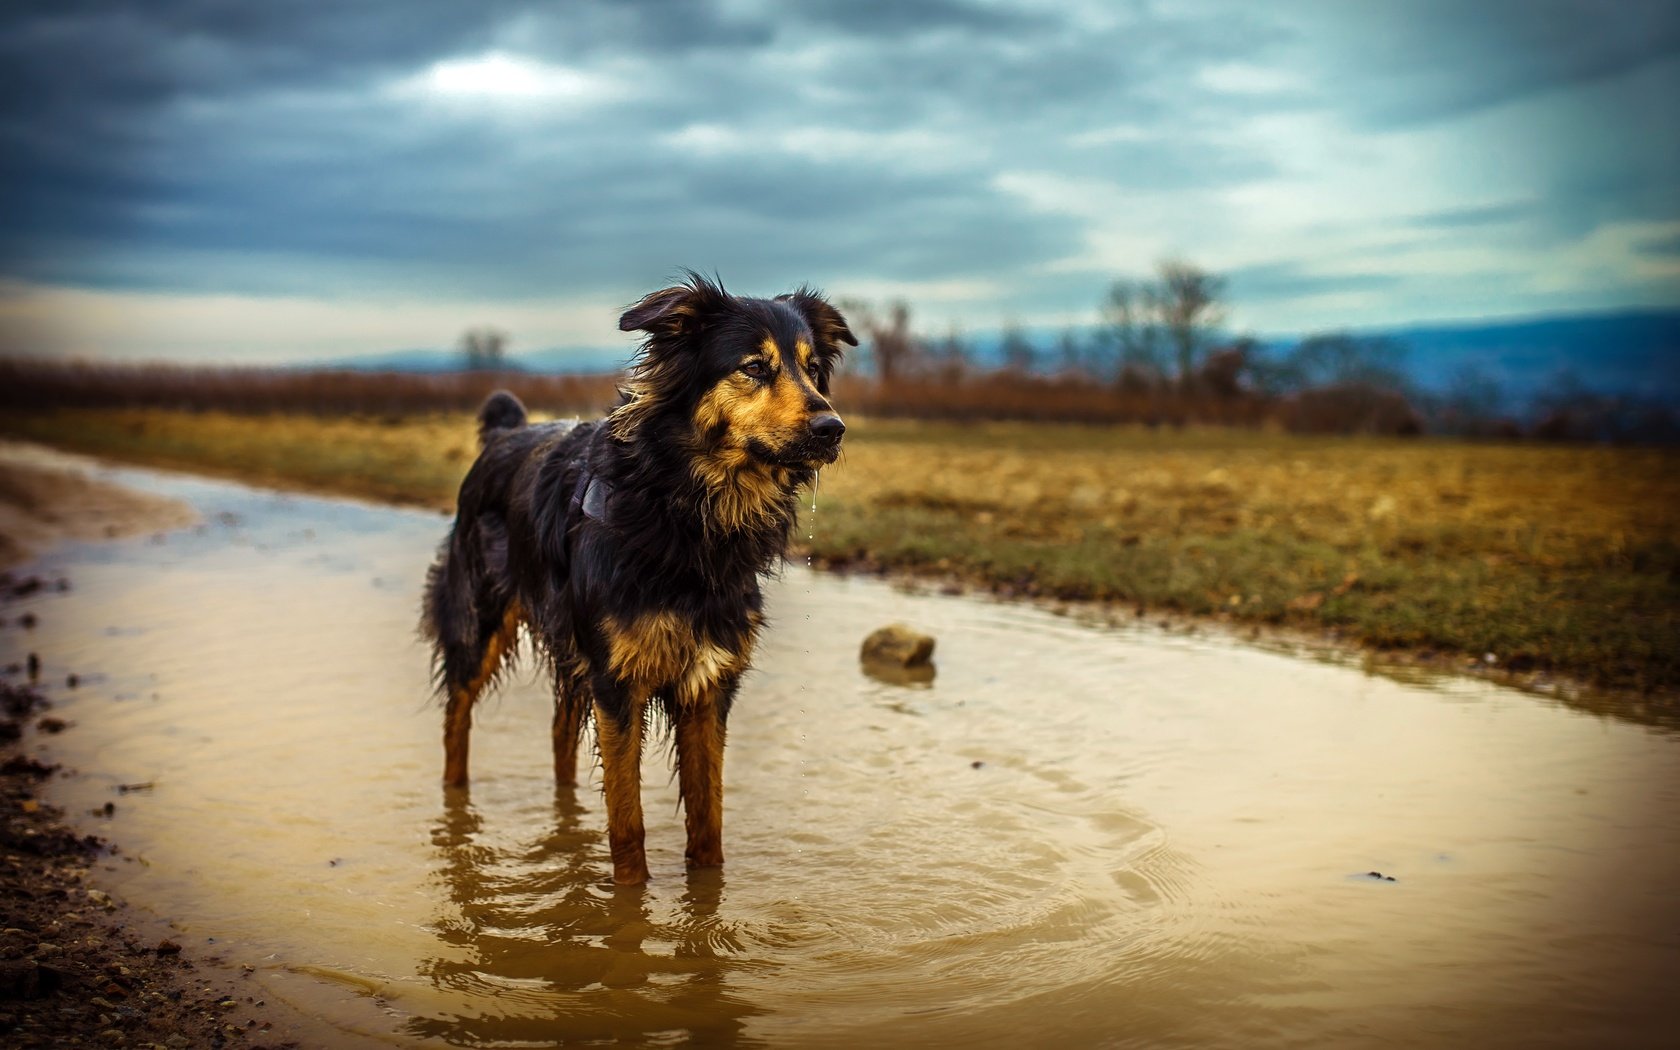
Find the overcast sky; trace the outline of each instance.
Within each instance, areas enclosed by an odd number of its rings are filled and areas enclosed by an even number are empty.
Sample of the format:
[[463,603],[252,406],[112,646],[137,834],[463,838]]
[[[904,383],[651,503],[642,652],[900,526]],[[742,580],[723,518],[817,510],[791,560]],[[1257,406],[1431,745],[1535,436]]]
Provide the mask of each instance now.
[[514,349],[629,346],[614,327],[619,308],[687,266],[718,273],[732,290],[769,295],[808,281],[839,297],[906,298],[928,330],[1090,322],[1105,285],[1176,255],[1228,276],[1232,325],[1262,333],[1680,303],[1680,6],[1671,1],[1455,0],[1012,3],[890,0],[538,3],[417,0],[387,4],[165,0],[122,4],[10,1],[0,22],[0,349],[55,354],[271,362],[450,343],[468,324],[495,323],[513,333]]

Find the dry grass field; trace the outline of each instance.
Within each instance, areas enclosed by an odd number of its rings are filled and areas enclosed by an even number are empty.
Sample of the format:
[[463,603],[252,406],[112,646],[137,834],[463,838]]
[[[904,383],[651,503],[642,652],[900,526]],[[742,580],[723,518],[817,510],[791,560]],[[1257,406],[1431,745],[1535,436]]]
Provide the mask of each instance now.
[[1313,438],[1229,430],[1181,431],[1017,425],[966,427],[877,422],[849,436],[845,467],[823,478],[814,546],[819,556],[976,575],[1017,591],[1075,598],[1116,599],[1185,612],[1340,628],[1368,645],[1493,655],[1507,669],[1558,669],[1589,681],[1638,689],[1671,689],[1680,684],[1680,455],[1674,451],[1378,439]]
[[[960,578],[1010,594],[1135,603],[1144,608],[1335,632],[1370,646],[1482,659],[1517,672],[1554,672],[1597,685],[1666,696],[1680,689],[1680,450],[1306,437],[1255,431],[991,423],[962,424],[854,419],[842,461],[822,475],[816,514],[801,527],[818,564]],[[10,414],[0,432],[120,459],[395,502],[447,507],[475,449],[469,415],[368,419],[124,410]]]

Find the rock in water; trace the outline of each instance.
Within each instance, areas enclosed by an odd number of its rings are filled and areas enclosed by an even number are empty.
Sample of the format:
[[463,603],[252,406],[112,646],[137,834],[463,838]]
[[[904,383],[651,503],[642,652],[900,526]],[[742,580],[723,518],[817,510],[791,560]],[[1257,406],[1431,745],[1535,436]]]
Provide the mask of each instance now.
[[887,664],[903,668],[921,667],[928,664],[934,651],[935,641],[933,637],[916,631],[903,623],[896,623],[878,629],[870,634],[863,642],[860,658],[866,663]]

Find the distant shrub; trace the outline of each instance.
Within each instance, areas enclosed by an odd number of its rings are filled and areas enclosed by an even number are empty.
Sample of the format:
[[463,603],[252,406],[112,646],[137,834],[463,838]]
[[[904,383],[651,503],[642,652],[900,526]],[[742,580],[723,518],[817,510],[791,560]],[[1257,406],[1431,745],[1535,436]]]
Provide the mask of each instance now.
[[1364,383],[1355,382],[1306,389],[1285,399],[1281,407],[1281,420],[1288,429],[1299,432],[1327,434],[1369,434],[1411,436],[1423,433],[1423,419],[1407,398],[1398,391]]
[[398,415],[473,410],[495,389],[510,389],[535,410],[558,414],[599,414],[617,402],[616,377],[609,375],[545,375],[512,371],[483,371],[428,374],[161,365],[132,365],[0,358],[0,407],[17,410],[64,407],[95,408],[169,408],[195,411],[216,410],[245,414],[304,413],[323,415]]
[[999,370],[995,372],[967,372],[940,378],[913,376],[888,385],[843,376],[836,384],[836,398],[844,410],[872,416],[958,420],[1011,420],[1088,423],[1195,424],[1256,427],[1268,419],[1269,401],[1253,397],[1229,399],[1193,393],[1187,395],[1165,384],[1137,388],[1099,384],[1079,375],[1039,376]]
[[1532,435],[1540,440],[1582,442],[1609,442],[1625,444],[1673,444],[1680,441],[1680,416],[1674,404],[1654,397],[1633,393],[1609,393],[1589,388],[1574,372],[1565,371],[1552,376],[1546,386],[1536,394],[1530,407],[1530,416],[1533,421]]

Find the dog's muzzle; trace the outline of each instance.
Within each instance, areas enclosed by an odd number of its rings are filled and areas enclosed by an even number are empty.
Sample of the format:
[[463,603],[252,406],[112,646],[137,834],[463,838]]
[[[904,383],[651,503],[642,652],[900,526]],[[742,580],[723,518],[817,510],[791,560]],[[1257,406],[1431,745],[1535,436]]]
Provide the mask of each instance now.
[[838,457],[845,425],[839,417],[831,413],[821,413],[811,418],[803,435],[778,448],[754,438],[749,440],[747,448],[761,462],[791,468],[814,469],[834,462]]
[[816,457],[827,463],[833,462],[838,456],[841,440],[846,428],[845,423],[834,413],[821,413],[812,417],[808,425],[809,435],[809,444]]

